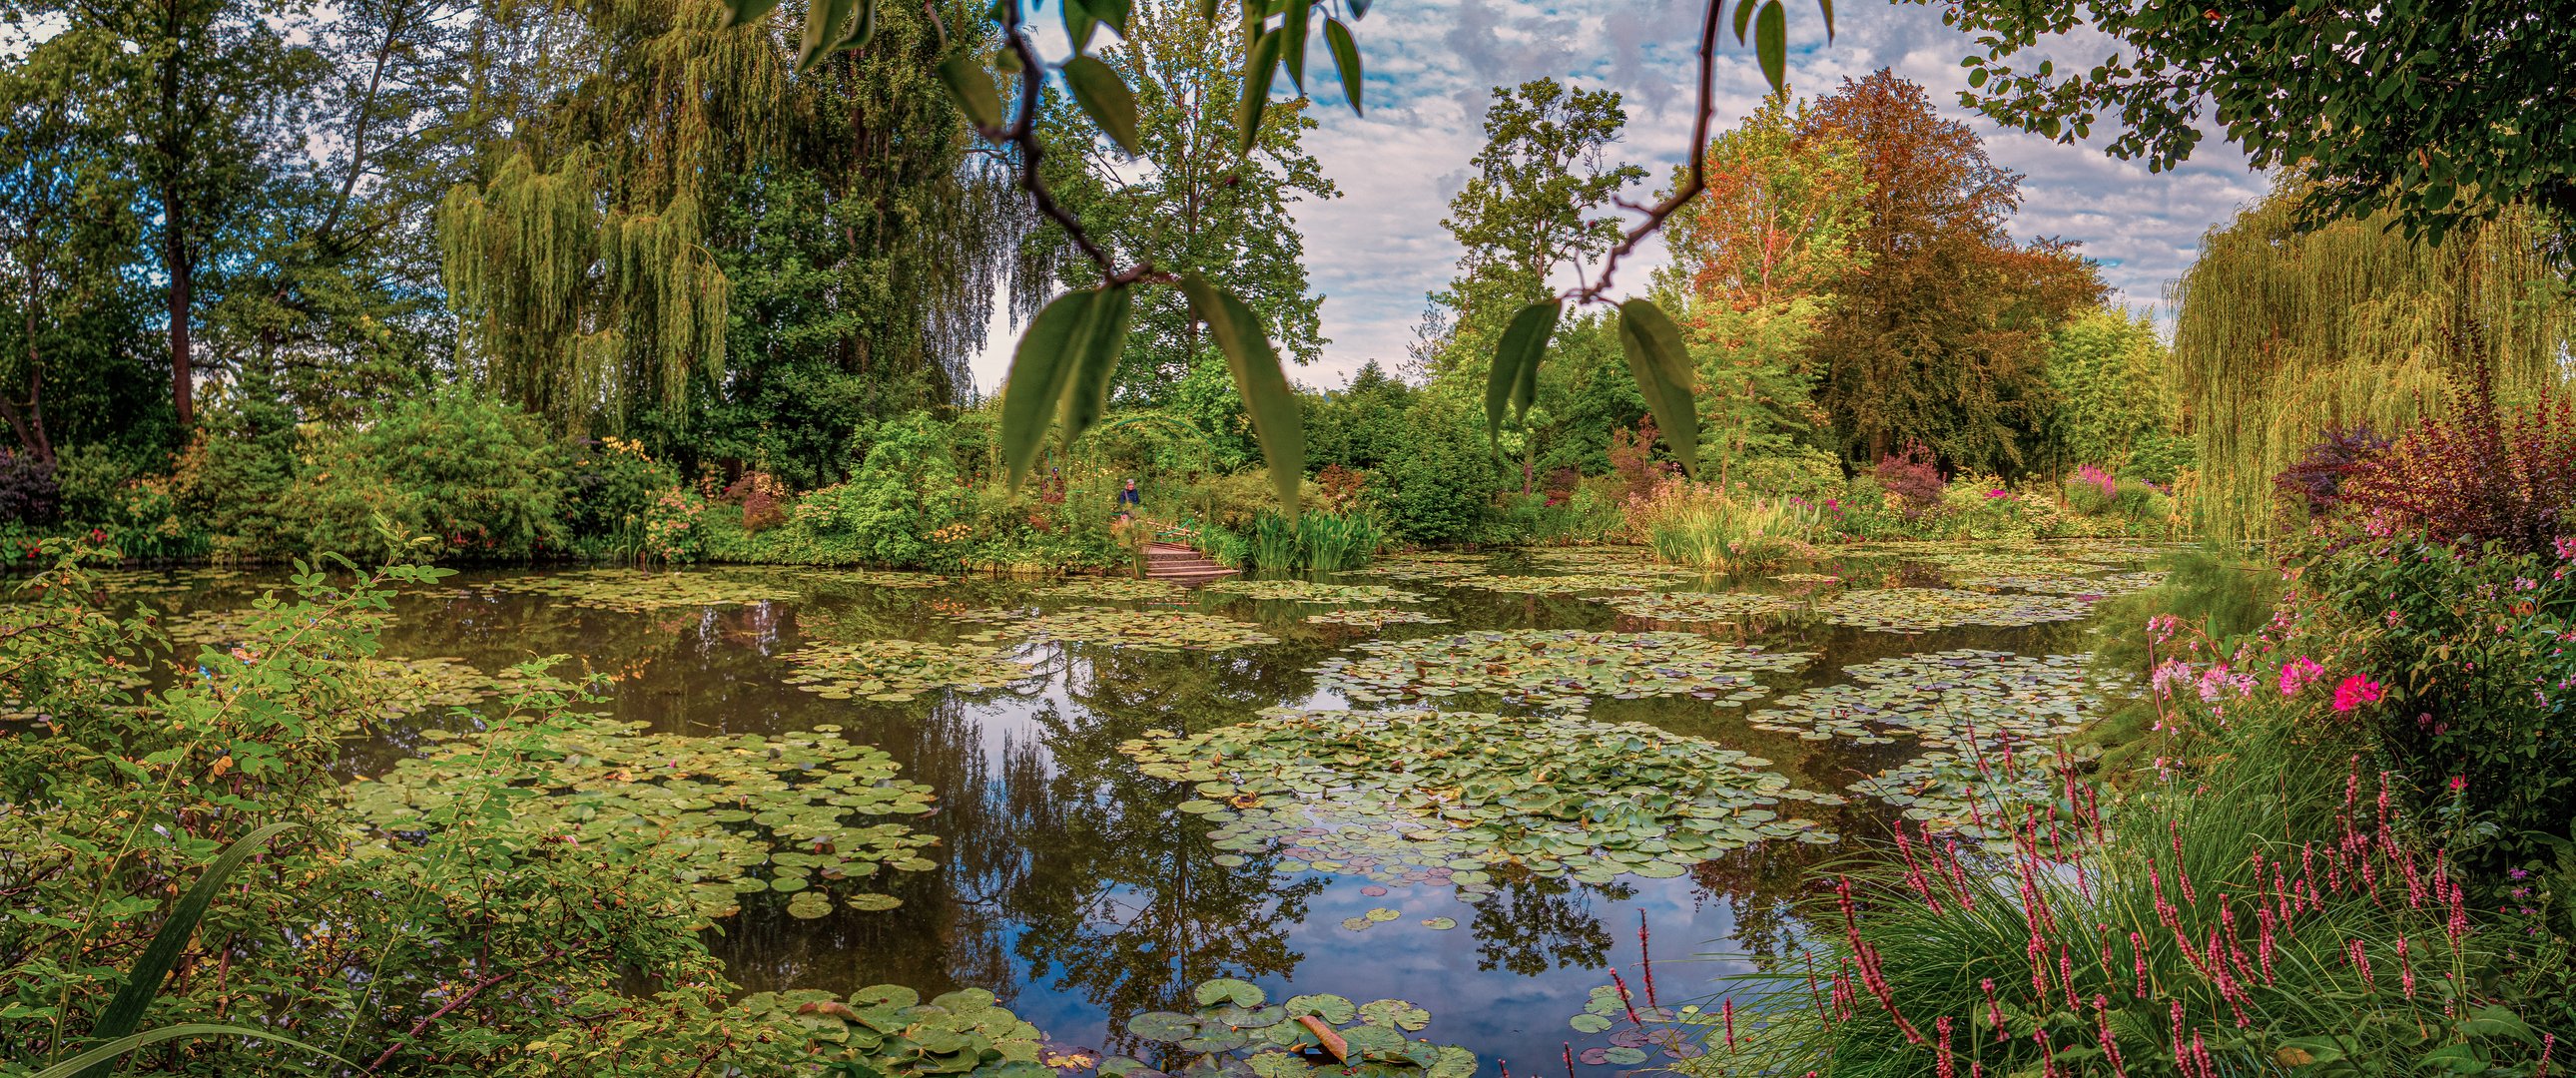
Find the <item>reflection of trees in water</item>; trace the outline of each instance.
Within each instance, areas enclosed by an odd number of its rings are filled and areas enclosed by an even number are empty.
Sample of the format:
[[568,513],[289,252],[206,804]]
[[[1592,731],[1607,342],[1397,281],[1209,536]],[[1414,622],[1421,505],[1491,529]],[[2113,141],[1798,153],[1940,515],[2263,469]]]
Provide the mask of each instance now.
[[[1193,794],[1176,784],[1140,775],[1116,745],[1153,728],[1192,729],[1236,721],[1278,695],[1294,668],[1227,660],[1223,655],[1155,655],[1085,647],[1068,666],[1065,691],[1080,707],[1041,706],[1031,718],[1042,731],[1043,745],[1018,746],[1005,764],[1002,796],[1013,844],[1029,858],[1027,876],[999,896],[1001,908],[1023,928],[1015,948],[1033,977],[1105,1009],[1113,1032],[1142,1010],[1186,1007],[1188,989],[1215,976],[1287,975],[1304,956],[1288,948],[1287,936],[1323,883],[1311,879],[1281,886],[1263,856],[1233,868],[1217,864],[1206,821],[1176,808]],[[1117,1031],[1107,1048],[1132,1051],[1143,1046]]]
[[1602,968],[1613,937],[1594,909],[1595,900],[1621,901],[1634,897],[1635,887],[1620,881],[1605,885],[1583,884],[1561,876],[1542,877],[1518,873],[1500,879],[1500,886],[1485,902],[1478,904],[1472,920],[1480,970],[1503,969],[1522,976],[1538,976],[1558,967]]

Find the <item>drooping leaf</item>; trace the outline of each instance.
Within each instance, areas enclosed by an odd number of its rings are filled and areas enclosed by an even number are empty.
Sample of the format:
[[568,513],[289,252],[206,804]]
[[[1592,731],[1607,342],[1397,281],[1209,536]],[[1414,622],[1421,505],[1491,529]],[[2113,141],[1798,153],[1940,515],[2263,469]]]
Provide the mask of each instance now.
[[112,1073],[116,1059],[136,1049],[164,1041],[197,1036],[249,1037],[279,1044],[328,1059],[345,1067],[356,1067],[352,1063],[317,1047],[281,1035],[273,1031],[228,1024],[190,1023],[162,1027],[141,1033],[124,1036],[36,1072],[30,1078],[71,1078],[75,1075]]
[[1762,0],[1740,0],[1733,17],[1733,31],[1740,45],[1745,43],[1754,10]]
[[1312,4],[1305,0],[1288,0],[1280,32],[1283,38],[1280,49],[1293,84],[1300,94],[1304,93],[1305,58]]
[[1671,318],[1650,300],[1639,298],[1620,303],[1619,338],[1631,370],[1657,424],[1686,473],[1696,475],[1698,424],[1692,389],[1692,371],[1680,331]]
[[[217,894],[225,887],[231,875],[251,856],[261,851],[270,839],[301,824],[286,822],[264,826],[226,847],[170,910],[170,915],[129,970],[127,980],[89,1032],[93,1041],[116,1041],[132,1035]],[[82,1072],[86,1078],[102,1078],[113,1069],[112,1064],[103,1063]]]
[[1364,19],[1370,7],[1370,0],[1348,0],[1349,6],[1353,20]]
[[1339,79],[1355,114],[1363,114],[1362,105],[1363,76],[1361,58],[1354,39],[1347,26],[1339,20],[1327,18],[1324,34],[1329,48],[1334,58]]
[[857,10],[845,36],[835,47],[835,51],[864,49],[871,41],[879,25],[879,0],[858,0]]
[[1221,0],[1201,0],[1199,7],[1201,21],[1213,23],[1220,11],[1222,4]]
[[1215,287],[1194,271],[1182,275],[1181,286],[1198,318],[1207,324],[1227,359],[1286,514],[1293,520],[1298,512],[1299,485],[1304,463],[1302,416],[1297,399],[1286,380],[1277,355],[1256,317],[1239,299]]
[[1122,37],[1126,36],[1132,9],[1131,0],[1082,0],[1097,20],[1107,25]]
[[1137,108],[1133,94],[1113,68],[1095,57],[1077,55],[1062,66],[1066,81],[1078,106],[1098,124],[1123,150],[1132,155],[1140,152]]
[[1015,351],[1004,389],[1001,439],[1009,486],[1016,491],[1035,459],[1044,440],[1049,419],[1061,400],[1077,361],[1074,350],[1097,292],[1072,291],[1054,300],[1033,319]]
[[1274,76],[1280,44],[1278,31],[1263,31],[1247,53],[1242,81],[1243,95],[1238,104],[1236,119],[1238,130],[1238,153],[1248,154],[1255,143],[1266,106],[1271,82]]
[[1112,285],[1100,290],[1085,312],[1084,322],[1070,348],[1068,375],[1061,406],[1062,444],[1069,450],[1073,443],[1106,413],[1110,388],[1129,330],[1133,292],[1128,285]]
[[1072,44],[1073,50],[1078,56],[1086,47],[1098,21],[1091,12],[1085,0],[1061,0],[1061,12],[1068,37]]
[[1487,381],[1486,408],[1490,438],[1498,439],[1507,405],[1516,421],[1524,417],[1534,397],[1536,376],[1546,344],[1562,311],[1560,299],[1528,305],[1515,315],[1501,338]]
[[1819,5],[1829,42],[1833,39],[1835,33],[1832,0],[1818,0]]
[[727,18],[724,24],[726,28],[738,27],[760,20],[777,7],[780,0],[723,0],[727,9]]
[[802,34],[796,68],[800,72],[808,70],[830,52],[839,41],[852,11],[854,0],[816,0],[809,10]]
[[981,129],[1001,128],[1003,112],[1000,98],[986,69],[972,54],[960,52],[945,59],[939,64],[938,74],[954,100],[970,121]]
[[1755,45],[1758,58],[1766,79],[1775,92],[1782,90],[1785,79],[1786,48],[1785,41],[1785,12],[1779,0],[1767,0],[1758,12],[1755,29]]

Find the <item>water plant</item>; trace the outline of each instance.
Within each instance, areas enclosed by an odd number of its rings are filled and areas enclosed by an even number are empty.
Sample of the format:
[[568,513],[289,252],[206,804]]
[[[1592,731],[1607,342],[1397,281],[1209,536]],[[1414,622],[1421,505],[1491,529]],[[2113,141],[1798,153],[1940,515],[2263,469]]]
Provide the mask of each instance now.
[[781,656],[799,669],[783,681],[828,699],[862,698],[879,702],[904,702],[923,692],[939,690],[977,691],[1003,688],[1031,677],[1031,669],[991,645],[973,642],[943,644],[885,638],[851,643],[815,643]]
[[1175,602],[1186,599],[1188,591],[1178,585],[1163,580],[1110,577],[1083,577],[1065,581],[1035,590],[1032,594],[1039,597],[1107,601]]
[[1261,987],[1239,979],[1222,978],[1200,983],[1189,992],[1196,1011],[1147,1011],[1128,1020],[1127,1032],[1139,1041],[1168,1046],[1178,1064],[1162,1072],[1132,1057],[1107,1057],[1091,1062],[1089,1068],[1108,1078],[1212,1078],[1239,1074],[1265,1078],[1352,1078],[1471,1078],[1479,1068],[1476,1056],[1467,1049],[1404,1036],[1430,1025],[1431,1012],[1403,1000],[1383,999],[1360,1003],[1332,994],[1300,994],[1272,1005]]
[[1432,615],[1421,611],[1394,607],[1368,607],[1330,611],[1306,616],[1304,620],[1311,624],[1345,626],[1372,629],[1382,628],[1389,624],[1447,624],[1451,619]]
[[1092,644],[1151,650],[1219,651],[1275,643],[1279,640],[1246,623],[1213,615],[1181,610],[1132,610],[1098,607],[1075,607],[1003,623],[1031,635],[1069,643]]
[[1814,655],[1716,642],[1698,634],[1667,632],[1625,634],[1572,630],[1499,630],[1399,641],[1372,641],[1357,645],[1352,656],[1336,656],[1315,667],[1318,687],[1338,690],[1347,700],[1364,703],[1487,694],[1533,706],[1578,711],[1587,708],[1590,699],[1690,695],[1736,707],[1767,692],[1754,675],[1800,670]]
[[793,601],[802,596],[798,590],[745,575],[716,572],[670,572],[635,569],[595,569],[535,574],[492,581],[482,585],[495,591],[546,596],[579,607],[638,613],[680,608],[715,607]]
[[1704,622],[1737,621],[1748,616],[1789,613],[1801,609],[1805,604],[1796,598],[1774,594],[1750,592],[1703,593],[1689,592],[1666,592],[1646,595],[1590,596],[1585,600],[1601,603],[1627,616],[1658,622]]
[[1455,887],[1461,900],[1478,901],[1494,891],[1494,872],[1505,868],[1604,884],[1624,874],[1668,879],[1721,852],[1771,840],[1831,842],[1835,837],[1814,821],[1783,815],[1789,801],[1838,806],[1841,797],[1800,791],[1759,757],[1641,724],[1605,724],[1574,717],[1511,718],[1479,713],[1305,711],[1270,709],[1253,721],[1190,736],[1155,730],[1119,746],[1148,775],[1191,784],[1198,798],[1179,807],[1214,825],[1215,845],[1237,856],[1275,851],[1274,873],[1350,873],[1393,886]]
[[1817,609],[1829,622],[1882,631],[1916,633],[1967,625],[2015,627],[2087,617],[2092,608],[2088,601],[2035,594],[1995,594],[1935,588],[1851,589],[1817,603]]
[[1459,579],[1456,583],[1461,586],[1519,595],[1567,595],[1601,591],[1642,591],[1669,585],[1676,572],[1638,567],[1619,570],[1599,569],[1550,575],[1481,575]]

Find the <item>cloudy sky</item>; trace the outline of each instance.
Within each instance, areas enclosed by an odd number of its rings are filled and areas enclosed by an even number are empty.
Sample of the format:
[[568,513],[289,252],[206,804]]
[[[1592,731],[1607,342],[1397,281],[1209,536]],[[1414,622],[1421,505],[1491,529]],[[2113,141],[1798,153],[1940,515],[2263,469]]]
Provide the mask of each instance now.
[[[1367,359],[1403,360],[1430,291],[1445,285],[1460,251],[1439,223],[1482,142],[1483,109],[1493,87],[1545,76],[1623,93],[1630,117],[1621,157],[1646,166],[1658,182],[1686,157],[1698,0],[1379,0],[1356,29],[1366,72],[1366,117],[1353,116],[1326,75],[1315,86],[1320,124],[1308,144],[1344,197],[1295,208],[1313,288],[1323,295],[1324,358],[1290,376],[1317,389],[1338,386]],[[1790,0],[1790,87],[1811,97],[1884,66],[1928,87],[1944,111],[1977,127],[1997,162],[2026,174],[2014,233],[2079,240],[2081,252],[2098,261],[2117,302],[2139,308],[2160,304],[2165,286],[2189,263],[2200,235],[2261,195],[2266,183],[2231,145],[2209,137],[2179,171],[2150,175],[2141,164],[2111,160],[2094,145],[2067,146],[1997,128],[1956,105],[1970,41],[1941,23],[1938,6],[1843,4],[1830,43],[1812,3]],[[1716,124],[1723,129],[1757,104],[1765,88],[1753,55],[1729,36],[1721,47]],[[989,350],[973,364],[978,386],[988,392],[1001,383],[1013,334],[997,323]],[[1620,284],[1639,288],[1664,252],[1650,241],[1643,260],[1623,263]],[[2088,65],[2108,50],[2092,45]]]

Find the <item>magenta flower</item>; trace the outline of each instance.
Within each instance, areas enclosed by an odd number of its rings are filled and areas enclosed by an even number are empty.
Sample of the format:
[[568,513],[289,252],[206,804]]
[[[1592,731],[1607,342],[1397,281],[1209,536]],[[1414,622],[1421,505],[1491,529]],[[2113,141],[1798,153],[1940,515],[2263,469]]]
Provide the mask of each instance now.
[[2354,675],[2346,678],[2336,687],[2333,709],[2338,712],[2351,712],[2364,704],[2377,702],[2384,697],[2384,686],[2361,675]]
[[2321,678],[2323,673],[2322,667],[2309,657],[2301,656],[2284,664],[2279,674],[2278,689],[2283,696],[2294,696],[2306,685]]

